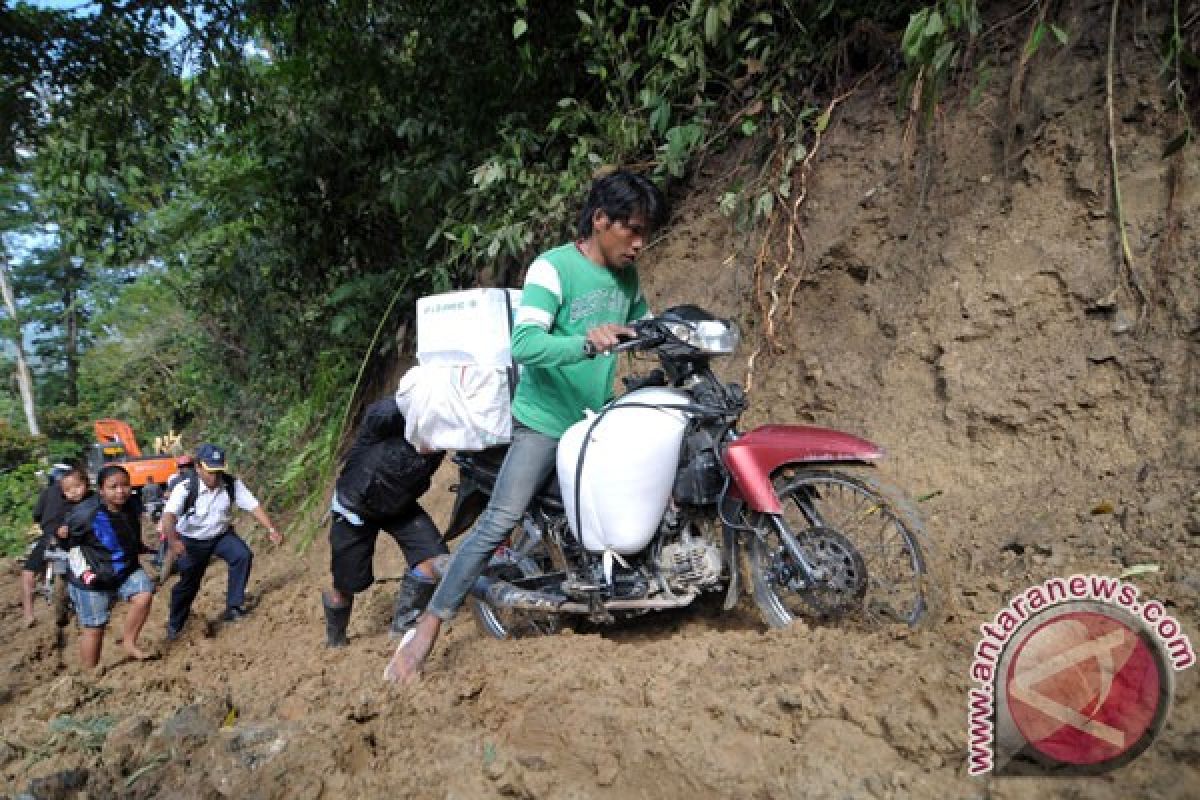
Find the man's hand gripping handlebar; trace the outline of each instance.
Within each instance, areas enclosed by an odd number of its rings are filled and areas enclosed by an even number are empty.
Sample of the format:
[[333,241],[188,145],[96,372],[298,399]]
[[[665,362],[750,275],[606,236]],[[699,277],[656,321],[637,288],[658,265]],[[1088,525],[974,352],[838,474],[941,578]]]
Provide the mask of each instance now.
[[600,326],[589,331],[583,348],[586,358],[593,358],[601,354],[613,354],[646,348],[655,344],[658,340],[654,333],[652,320],[637,320],[632,327],[608,324]]

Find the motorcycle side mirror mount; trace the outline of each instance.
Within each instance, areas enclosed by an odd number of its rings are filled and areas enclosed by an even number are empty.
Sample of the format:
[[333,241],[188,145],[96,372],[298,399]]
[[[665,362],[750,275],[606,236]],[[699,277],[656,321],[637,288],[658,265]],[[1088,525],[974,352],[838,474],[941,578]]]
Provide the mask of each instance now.
[[667,385],[666,375],[662,369],[657,368],[644,375],[631,375],[621,378],[627,394],[628,393],[644,387],[661,387]]

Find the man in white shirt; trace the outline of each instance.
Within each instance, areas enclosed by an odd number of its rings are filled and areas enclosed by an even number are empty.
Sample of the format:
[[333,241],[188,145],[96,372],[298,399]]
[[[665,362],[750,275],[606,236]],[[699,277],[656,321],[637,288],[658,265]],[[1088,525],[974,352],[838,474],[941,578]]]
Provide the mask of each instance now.
[[235,506],[249,512],[266,528],[273,543],[280,544],[283,538],[258,501],[241,480],[226,473],[225,451],[213,444],[204,444],[197,451],[195,458],[196,474],[178,482],[172,490],[164,508],[162,526],[181,576],[172,591],[167,631],[168,640],[176,639],[185,624],[209,563],[214,555],[228,564],[226,607],[221,619],[233,622],[245,616],[244,597],[253,558],[252,551],[231,527]]

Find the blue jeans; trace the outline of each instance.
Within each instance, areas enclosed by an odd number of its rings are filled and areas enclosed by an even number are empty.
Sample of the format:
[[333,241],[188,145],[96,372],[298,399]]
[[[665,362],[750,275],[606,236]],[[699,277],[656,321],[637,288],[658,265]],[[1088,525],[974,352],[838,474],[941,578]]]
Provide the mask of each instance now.
[[[155,587],[154,583],[142,569],[139,568],[132,573],[116,589],[87,589],[68,583],[68,591],[81,627],[90,628],[104,628],[110,617],[110,609],[117,598],[128,601],[138,594],[145,593],[153,594]],[[61,580],[66,576],[59,576],[57,580]]]
[[537,432],[514,421],[513,440],[499,472],[488,506],[454,553],[426,610],[447,622],[454,616],[472,586],[490,560],[497,547],[501,545],[520,521],[532,498],[555,468],[558,439]]

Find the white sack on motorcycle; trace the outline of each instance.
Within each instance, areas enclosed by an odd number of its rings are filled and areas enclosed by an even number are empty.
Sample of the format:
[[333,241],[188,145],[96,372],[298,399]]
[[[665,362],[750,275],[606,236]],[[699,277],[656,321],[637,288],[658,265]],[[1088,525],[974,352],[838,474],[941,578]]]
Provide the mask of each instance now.
[[448,450],[478,451],[511,441],[511,417],[508,374],[503,367],[431,365],[413,367],[402,378],[396,393],[396,402],[405,418],[405,438],[420,452]]
[[478,451],[511,441],[511,399],[517,375],[510,348],[513,315],[520,302],[520,289],[472,289],[419,298],[417,302],[417,354],[419,365],[406,372],[396,392],[396,401],[406,419],[405,438],[422,453],[438,450]]
[[[642,551],[652,538],[669,502],[687,422],[684,412],[670,408],[688,405],[689,397],[678,389],[648,388],[629,393],[608,406],[598,422],[594,413],[565,431],[557,449],[557,470],[566,516],[573,532],[590,552],[612,551],[626,556]],[[576,475],[580,474],[578,515],[576,511]],[[581,452],[583,456],[582,474],[578,470]],[[591,433],[585,450],[584,445],[589,429]]]

